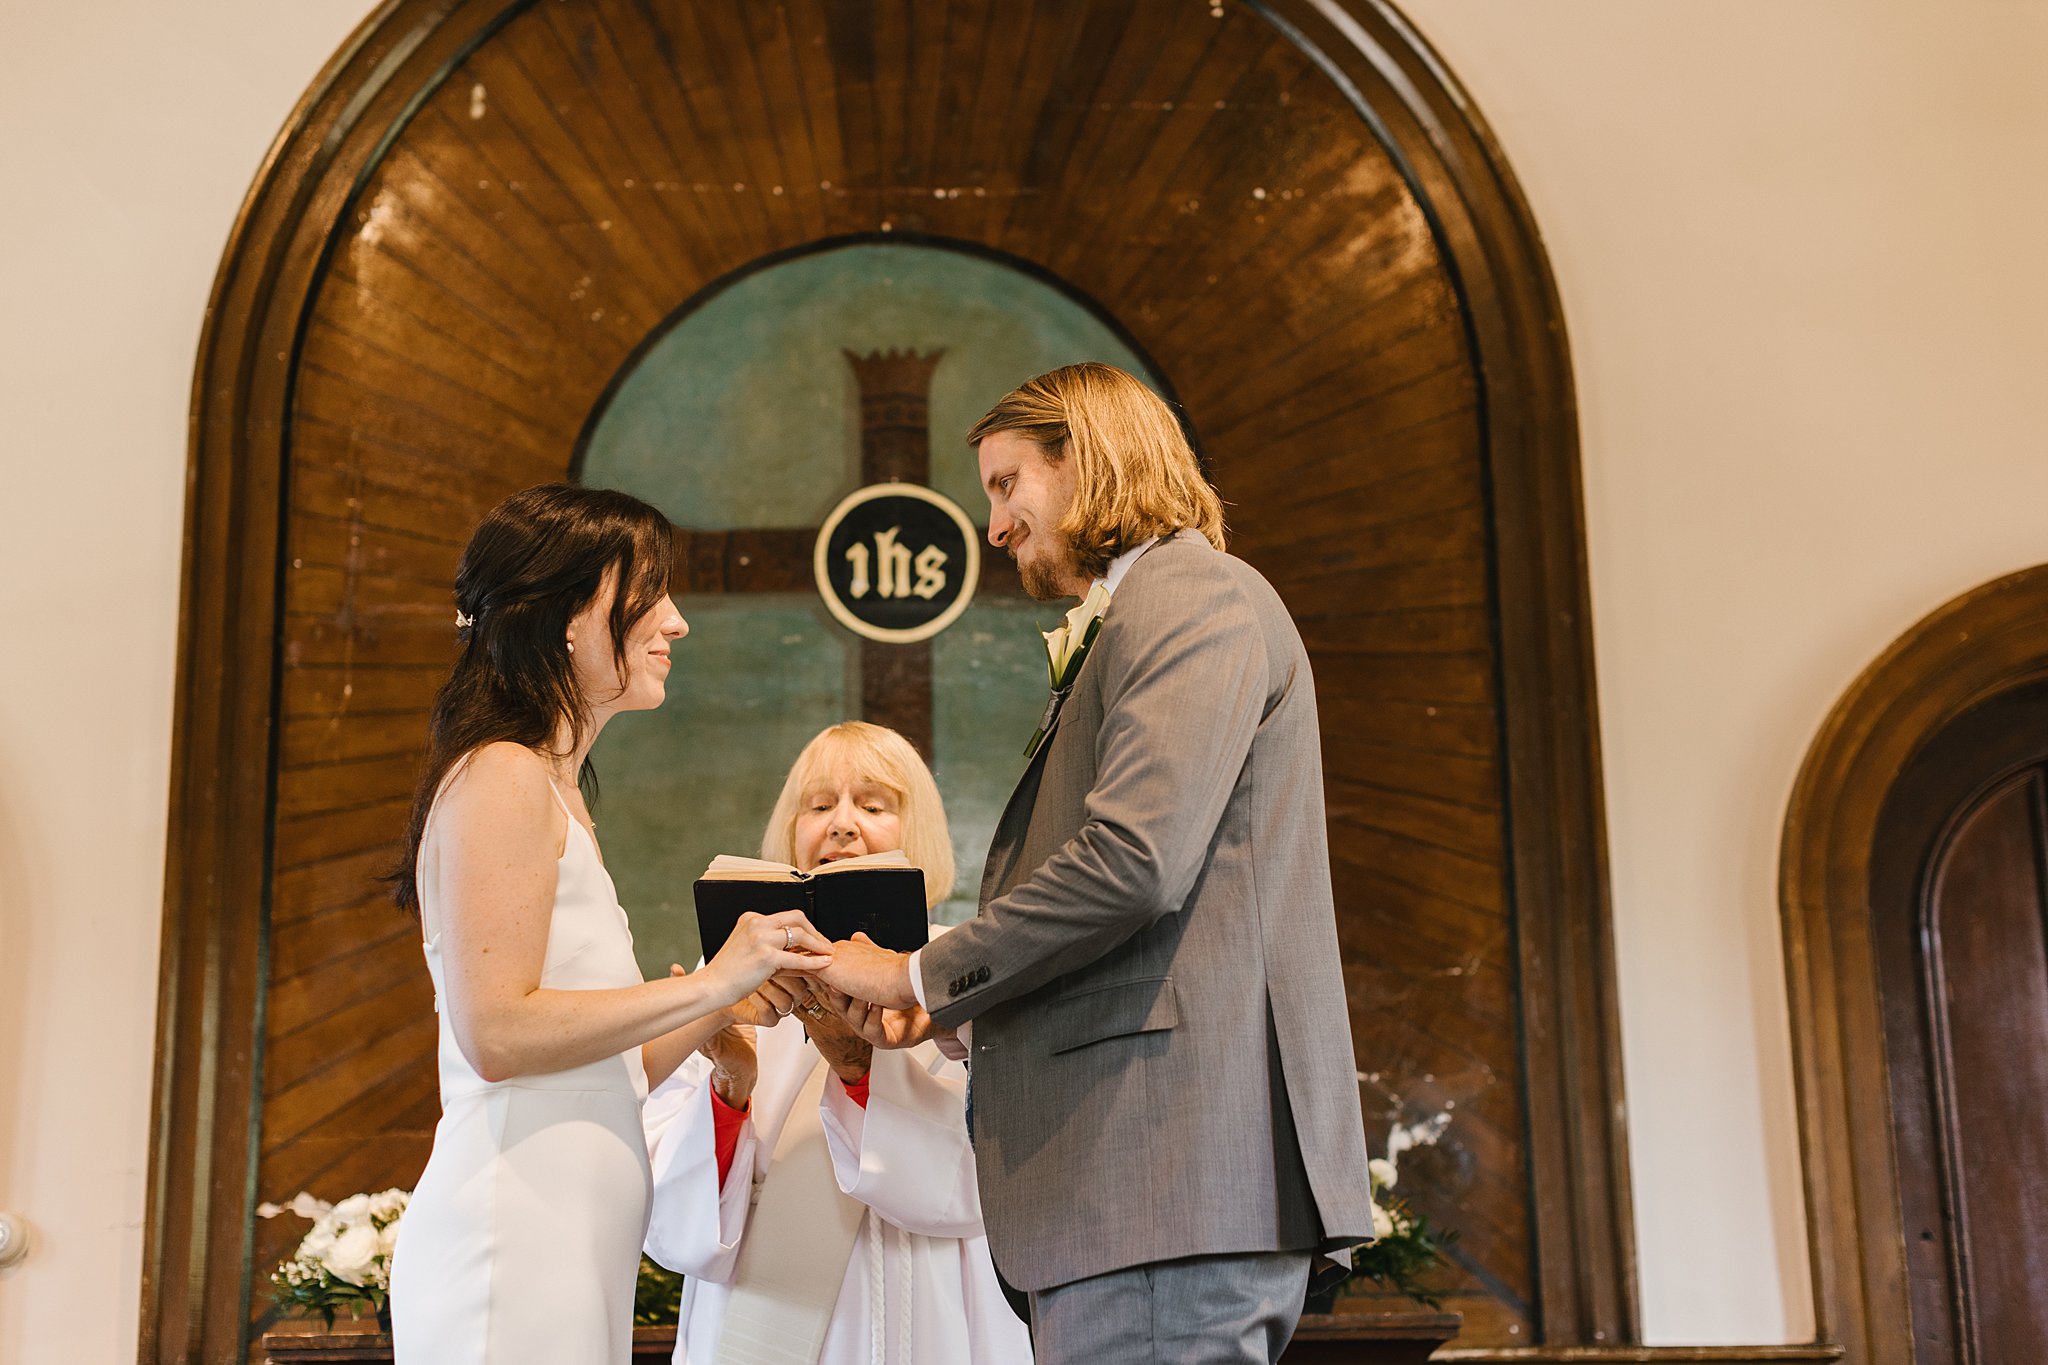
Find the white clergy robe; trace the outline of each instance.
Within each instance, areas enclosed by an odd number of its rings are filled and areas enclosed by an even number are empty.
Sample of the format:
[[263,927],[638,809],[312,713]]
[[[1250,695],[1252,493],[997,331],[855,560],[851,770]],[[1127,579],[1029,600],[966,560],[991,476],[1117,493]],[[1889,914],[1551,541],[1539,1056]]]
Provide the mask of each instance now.
[[[838,1188],[865,1207],[819,1357],[821,1365],[1019,1365],[1032,1360],[1028,1333],[1000,1292],[983,1231],[973,1155],[964,1122],[965,1069],[927,1043],[910,1050],[874,1052],[865,1111],[829,1076],[818,1104]],[[759,1075],[724,1189],[719,1188],[709,1061],[695,1054],[650,1095],[643,1112],[655,1182],[646,1248],[652,1259],[687,1276],[674,1359],[680,1365],[712,1365],[748,1223],[753,1182],[773,1179],[773,1153],[803,1083],[822,1062],[795,1015],[758,1032]]]

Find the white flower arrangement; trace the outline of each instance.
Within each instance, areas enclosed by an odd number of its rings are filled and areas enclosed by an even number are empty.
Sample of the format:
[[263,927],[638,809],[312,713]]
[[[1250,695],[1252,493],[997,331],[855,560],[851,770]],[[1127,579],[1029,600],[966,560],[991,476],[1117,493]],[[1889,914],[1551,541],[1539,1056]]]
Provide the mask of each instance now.
[[286,1310],[321,1314],[331,1327],[338,1309],[345,1308],[356,1317],[365,1306],[382,1318],[388,1303],[391,1259],[400,1220],[409,1200],[409,1192],[394,1188],[375,1194],[359,1193],[331,1205],[303,1191],[283,1206],[264,1202],[256,1212],[265,1219],[290,1211],[314,1223],[291,1258],[279,1263],[271,1276],[274,1298]]
[[1393,1163],[1383,1158],[1371,1158],[1368,1163],[1374,1232],[1375,1238],[1383,1239],[1393,1237],[1405,1229],[1401,1226],[1405,1220],[1397,1221],[1397,1214],[1383,1196],[1397,1184],[1398,1171]]
[[1428,1307],[1440,1306],[1429,1278],[1445,1259],[1445,1251],[1456,1239],[1456,1233],[1438,1230],[1426,1216],[1393,1191],[1399,1180],[1398,1162],[1405,1152],[1436,1144],[1451,1120],[1448,1110],[1409,1126],[1396,1125],[1389,1134],[1385,1157],[1368,1160],[1374,1241],[1353,1250],[1353,1274],[1400,1293]]

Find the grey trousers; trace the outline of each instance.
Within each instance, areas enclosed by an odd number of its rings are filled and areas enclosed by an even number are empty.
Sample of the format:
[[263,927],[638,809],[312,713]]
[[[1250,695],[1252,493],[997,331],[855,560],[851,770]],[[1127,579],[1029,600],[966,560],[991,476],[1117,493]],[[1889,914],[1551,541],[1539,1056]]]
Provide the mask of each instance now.
[[1142,1265],[1031,1293],[1032,1335],[1036,1365],[1274,1365],[1299,1323],[1312,1255],[1304,1251],[1205,1256]]

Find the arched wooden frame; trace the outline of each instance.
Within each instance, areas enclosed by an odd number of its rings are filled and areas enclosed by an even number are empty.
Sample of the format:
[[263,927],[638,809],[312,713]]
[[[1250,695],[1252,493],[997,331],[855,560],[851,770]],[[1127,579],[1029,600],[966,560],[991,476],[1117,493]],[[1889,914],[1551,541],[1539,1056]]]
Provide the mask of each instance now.
[[[427,93],[525,6],[498,0],[389,0],[341,51],[289,120],[238,219],[211,302],[196,378],[159,1016],[159,1055],[143,1286],[142,1353],[145,1360],[239,1360],[246,1332],[255,1172],[255,1101],[268,951],[269,828],[275,807],[287,451],[294,365],[319,279],[356,193]],[[1542,1336],[1553,1344],[1638,1340],[1575,413],[1561,313],[1538,236],[1503,155],[1464,92],[1398,11],[1381,0],[1276,0],[1250,5],[1328,75],[1398,165],[1455,280],[1484,419],[1488,514],[1521,1031],[1527,1055],[1528,1173]]]
[[1946,604],[1914,626],[1864,672],[1834,708],[1809,750],[1788,806],[1781,853],[1780,888],[1812,1268],[1820,1339],[1842,1345],[1847,1359],[1874,1365],[1910,1365],[1913,1355],[1882,1010],[1870,916],[1873,848],[1885,799],[1909,759],[1957,717],[2000,692],[2048,677],[2048,566],[2038,566],[1986,584]]

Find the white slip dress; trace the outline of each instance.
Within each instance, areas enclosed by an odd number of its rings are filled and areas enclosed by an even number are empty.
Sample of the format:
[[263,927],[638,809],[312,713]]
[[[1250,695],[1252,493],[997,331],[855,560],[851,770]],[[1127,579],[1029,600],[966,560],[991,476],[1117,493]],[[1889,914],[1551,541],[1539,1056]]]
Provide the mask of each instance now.
[[[428,1164],[400,1224],[392,1266],[391,1301],[396,1365],[629,1365],[634,1293],[650,1203],[651,1177],[640,1114],[648,1089],[639,1049],[560,1072],[487,1082],[466,1061],[444,1008],[445,974],[438,929],[423,942],[440,1016],[439,1069],[442,1112]],[[562,803],[571,827],[562,853],[540,986],[552,990],[623,988],[642,984],[625,915],[590,834]],[[423,926],[438,926],[437,887],[424,875],[419,885]],[[424,854],[435,835],[431,813],[422,843],[421,867],[435,866]]]

